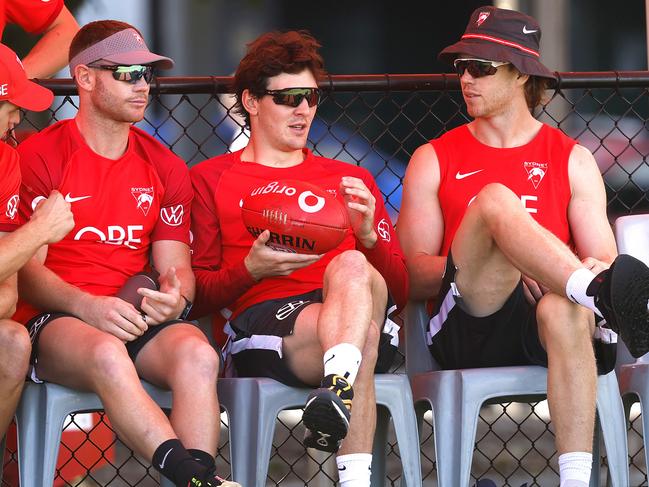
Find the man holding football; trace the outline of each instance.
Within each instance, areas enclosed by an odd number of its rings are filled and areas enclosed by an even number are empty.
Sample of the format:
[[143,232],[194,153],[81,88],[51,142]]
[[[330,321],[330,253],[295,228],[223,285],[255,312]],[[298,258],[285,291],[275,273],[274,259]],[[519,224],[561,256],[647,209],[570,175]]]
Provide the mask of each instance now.
[[[378,188],[370,174],[362,168],[315,155],[305,147],[320,95],[316,80],[324,73],[318,42],[306,32],[266,33],[251,43],[235,74],[236,108],[250,128],[250,142],[243,150],[211,159],[194,166],[190,172],[195,194],[192,211],[193,265],[197,282],[195,316],[224,311],[229,317],[230,353],[239,376],[267,376],[293,386],[320,386],[310,395],[302,418],[306,427],[305,446],[338,453],[337,461],[341,486],[369,485],[372,446],[376,417],[373,376],[377,359],[384,371],[392,359],[382,354],[393,350],[390,336],[383,332],[389,295],[399,307],[404,305],[407,293],[407,278],[403,257]],[[336,196],[346,206],[352,229],[339,246],[321,256],[282,252],[265,245],[271,236],[267,230],[254,239],[241,221],[241,200],[258,188],[287,179],[309,182]]]
[[[76,225],[62,241],[42,248],[20,273],[20,296],[30,303],[22,303],[18,312],[26,319],[33,345],[33,380],[42,379],[98,394],[111,424],[122,440],[179,487],[203,487],[234,484],[216,477],[214,470],[220,422],[220,411],[216,394],[218,355],[200,329],[185,320],[194,291],[189,248],[189,215],[192,191],[186,164],[150,136],[132,125],[144,117],[154,67],[171,68],[172,60],[149,51],[139,31],[127,23],[107,20],[89,23],[78,32],[70,46],[70,72],[79,91],[79,110],[75,119],[59,121],[19,145],[23,178],[20,208],[26,218],[53,189],[57,189],[71,205]],[[140,288],[141,305],[114,296],[132,276],[148,269],[149,261],[160,274],[159,290]],[[140,377],[173,392],[173,407],[169,419],[142,387]]]

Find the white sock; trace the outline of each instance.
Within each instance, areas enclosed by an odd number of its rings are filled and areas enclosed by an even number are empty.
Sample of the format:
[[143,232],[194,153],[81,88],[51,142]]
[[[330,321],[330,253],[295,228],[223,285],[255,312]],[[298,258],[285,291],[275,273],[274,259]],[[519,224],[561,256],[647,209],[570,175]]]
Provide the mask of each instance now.
[[324,373],[325,377],[332,374],[338,375],[346,378],[349,384],[352,385],[356,377],[362,358],[361,351],[354,345],[347,343],[341,343],[329,349],[324,354]]
[[372,455],[368,453],[359,453],[357,454],[350,454],[338,456],[336,459],[339,477],[339,487],[370,487],[371,467]]
[[597,275],[585,268],[579,268],[570,275],[566,284],[566,296],[572,301],[590,309],[600,316],[602,315],[595,306],[594,297],[586,295],[586,291],[589,285]]
[[560,455],[558,460],[560,472],[560,487],[588,487],[591,475],[592,461],[592,454],[585,452],[571,452]]

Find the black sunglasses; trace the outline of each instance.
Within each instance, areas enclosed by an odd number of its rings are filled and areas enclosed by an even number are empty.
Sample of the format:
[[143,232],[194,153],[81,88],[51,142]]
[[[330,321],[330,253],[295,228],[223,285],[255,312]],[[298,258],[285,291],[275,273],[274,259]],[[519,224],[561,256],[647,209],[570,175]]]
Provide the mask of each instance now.
[[107,70],[113,72],[113,77],[115,80],[127,82],[131,84],[134,84],[143,77],[146,83],[150,84],[154,76],[154,70],[152,66],[144,65],[87,65],[91,68]]
[[506,62],[502,62],[479,59],[471,58],[456,58],[453,63],[457,73],[461,77],[467,70],[472,77],[477,78],[496,74],[498,67],[510,63]]
[[275,104],[293,107],[299,106],[305,98],[309,107],[315,106],[319,103],[321,95],[321,90],[317,88],[303,88],[297,87],[295,88],[288,88],[276,90],[266,90],[264,94],[272,96]]

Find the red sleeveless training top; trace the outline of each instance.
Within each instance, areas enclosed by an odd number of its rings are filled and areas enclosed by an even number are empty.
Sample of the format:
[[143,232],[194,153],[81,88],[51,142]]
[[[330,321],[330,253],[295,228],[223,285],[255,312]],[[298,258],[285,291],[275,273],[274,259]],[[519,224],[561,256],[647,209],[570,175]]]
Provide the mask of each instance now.
[[562,241],[572,247],[567,211],[571,195],[568,172],[568,160],[576,141],[568,137],[559,130],[543,124],[537,135],[528,144],[511,148],[495,148],[483,144],[473,136],[465,124],[448,132],[437,139],[430,141],[436,152],[439,161],[440,175],[439,199],[445,225],[444,237],[440,254],[447,255],[455,234],[468,206],[483,187],[490,183],[501,183],[518,195],[523,205],[535,220],[558,237]]

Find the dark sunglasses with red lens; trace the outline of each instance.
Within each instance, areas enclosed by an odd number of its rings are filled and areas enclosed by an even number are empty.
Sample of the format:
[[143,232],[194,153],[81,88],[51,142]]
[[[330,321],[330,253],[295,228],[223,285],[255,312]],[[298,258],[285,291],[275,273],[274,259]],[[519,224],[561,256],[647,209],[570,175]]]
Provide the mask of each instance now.
[[454,66],[457,73],[460,78],[467,70],[472,77],[477,78],[496,74],[498,66],[499,67],[510,63],[507,62],[502,62],[471,58],[458,58],[454,60]]
[[266,90],[264,94],[272,96],[274,103],[278,105],[283,105],[295,108],[301,104],[305,98],[309,107],[315,106],[319,103],[321,95],[321,90],[317,88],[309,88],[295,87],[276,90]]

